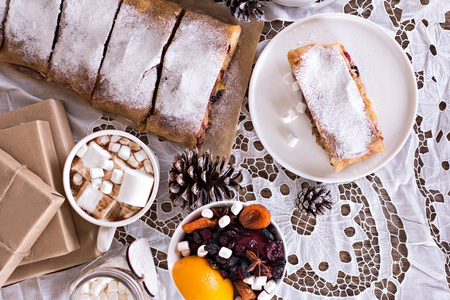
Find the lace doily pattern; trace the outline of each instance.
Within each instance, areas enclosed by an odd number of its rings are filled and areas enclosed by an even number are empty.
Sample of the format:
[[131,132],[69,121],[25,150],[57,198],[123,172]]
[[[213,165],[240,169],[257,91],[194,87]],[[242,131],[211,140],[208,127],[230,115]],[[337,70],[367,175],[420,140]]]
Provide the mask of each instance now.
[[[303,215],[295,205],[295,197],[302,188],[322,183],[307,180],[296,175],[279,165],[263,147],[253,128],[246,99],[242,107],[232,154],[229,160],[243,170],[242,189],[234,194],[234,198],[244,202],[258,202],[268,207],[285,235],[288,251],[287,256],[288,262],[284,284],[273,299],[293,299],[301,295],[312,299],[318,296],[343,298],[354,297],[365,299],[402,299],[405,292],[407,279],[414,270],[409,241],[414,232],[409,232],[402,202],[406,194],[415,195],[415,187],[418,191],[418,202],[422,201],[424,218],[432,241],[446,258],[443,267],[450,296],[450,233],[447,228],[450,223],[450,197],[449,168],[450,116],[449,112],[450,88],[450,1],[399,0],[336,0],[332,7],[339,7],[342,12],[375,21],[386,28],[405,51],[410,59],[416,75],[419,92],[419,109],[412,137],[419,141],[411,155],[403,154],[403,159],[411,161],[415,184],[402,190],[385,177],[399,171],[390,164],[378,172],[356,181],[343,184],[326,185],[334,197],[334,206],[325,215],[315,218]],[[103,116],[89,127],[89,132],[108,129],[121,129],[133,134],[149,145],[155,152],[160,162],[161,182],[157,198],[149,211],[140,219],[140,223],[118,228],[115,238],[119,243],[128,244],[140,235],[154,236],[150,241],[156,264],[162,272],[167,272],[167,246],[174,231],[187,213],[179,207],[174,207],[168,198],[167,189],[167,174],[174,154],[183,150],[179,145],[162,141],[153,135],[138,132],[108,117]],[[265,24],[260,41],[261,47],[292,22],[276,20]]]

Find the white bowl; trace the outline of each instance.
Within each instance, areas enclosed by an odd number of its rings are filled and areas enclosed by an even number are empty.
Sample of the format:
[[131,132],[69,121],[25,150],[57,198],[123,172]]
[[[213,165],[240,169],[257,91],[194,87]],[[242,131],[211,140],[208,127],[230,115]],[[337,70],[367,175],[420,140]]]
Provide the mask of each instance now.
[[[191,213],[179,224],[174,233],[169,244],[168,255],[167,262],[168,260],[168,267],[171,278],[173,282],[172,272],[173,266],[180,258],[182,258],[181,254],[177,248],[177,244],[184,239],[185,233],[182,227],[183,225],[191,222],[201,217],[201,210],[208,208],[224,207],[228,206],[231,207],[234,203],[239,201],[221,201],[215,202],[202,206]],[[283,241],[283,251],[287,261],[287,252],[285,239],[278,225],[274,222],[272,217],[271,224],[276,228],[277,232],[276,239]],[[286,267],[283,272],[283,276],[279,279],[276,279],[277,286],[273,292],[269,295],[271,299],[281,285],[286,271]],[[244,207],[255,203],[242,203]]]
[[[155,155],[144,143],[135,136],[119,130],[103,130],[91,134],[80,140],[74,147],[69,154],[64,165],[63,176],[63,183],[66,197],[74,210],[82,217],[86,220],[94,224],[104,227],[117,227],[129,224],[137,220],[145,214],[150,208],[156,197],[159,185],[160,175],[159,164]],[[104,136],[105,135],[118,135],[126,138],[138,144],[145,152],[149,158],[154,169],[154,184],[148,200],[145,206],[136,214],[126,219],[118,221],[113,221],[99,220],[86,213],[76,202],[72,194],[70,183],[70,171],[73,159],[81,146],[86,144],[100,136]]]

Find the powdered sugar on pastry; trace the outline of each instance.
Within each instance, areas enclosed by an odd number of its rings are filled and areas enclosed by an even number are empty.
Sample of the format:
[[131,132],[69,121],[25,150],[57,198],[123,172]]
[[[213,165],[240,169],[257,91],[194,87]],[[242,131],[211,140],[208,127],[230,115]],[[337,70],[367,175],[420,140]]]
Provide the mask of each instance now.
[[368,152],[368,145],[372,142],[374,127],[365,112],[365,105],[357,86],[350,74],[345,61],[341,53],[339,44],[332,47],[311,46],[302,56],[302,63],[293,70],[302,90],[314,120],[328,134],[322,139],[329,139],[330,143],[327,143],[336,149],[328,149],[340,158],[349,158],[362,155]]
[[119,4],[119,0],[64,0],[59,27],[58,37],[50,63],[48,76],[50,80],[63,85],[74,90],[84,97],[89,99],[92,93],[102,58],[105,45],[111,29],[113,25],[115,15]]
[[49,59],[52,51],[54,37],[61,5],[61,0],[41,0],[37,1],[23,0],[10,1],[9,8],[4,30],[4,40],[0,55],[2,61],[28,67],[38,71],[45,75],[47,71]]
[[155,102],[154,114],[148,120],[149,129],[153,130],[152,123],[160,122],[159,126],[167,127],[170,123],[171,138],[186,143],[182,136],[195,137],[201,129],[202,122],[209,105],[211,93],[226,58],[228,46],[231,42],[231,26],[214,18],[188,10],[183,17],[172,42],[165,54],[160,82]]
[[160,62],[163,48],[171,34],[181,7],[173,3],[160,0],[145,1],[141,0],[125,0],[122,4],[112,32],[105,57],[99,75],[99,81],[95,88],[92,101],[94,107],[124,115],[140,124],[148,114],[152,105],[152,98],[157,78],[157,67]]

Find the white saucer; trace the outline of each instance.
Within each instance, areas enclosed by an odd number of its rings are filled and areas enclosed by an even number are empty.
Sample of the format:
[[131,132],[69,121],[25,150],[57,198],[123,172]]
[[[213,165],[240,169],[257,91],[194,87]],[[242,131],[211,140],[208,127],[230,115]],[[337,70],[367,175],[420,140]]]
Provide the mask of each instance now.
[[[330,183],[351,181],[365,176],[379,169],[391,160],[400,150],[410,134],[415,118],[418,103],[415,77],[410,62],[398,43],[381,28],[368,20],[350,15],[338,14],[322,14],[309,17],[292,24],[278,34],[266,47],[258,59],[253,72],[249,89],[249,104],[251,117],[257,134],[267,151],[283,166],[300,176],[318,181]],[[288,51],[310,43],[329,43],[340,41],[346,48],[361,73],[361,77],[378,118],[379,125],[383,133],[386,150],[358,163],[352,165],[337,173],[330,164],[326,152],[315,143],[315,138],[311,133],[311,125],[305,113],[289,124],[283,123],[281,115],[297,104],[300,99],[300,92],[294,92],[291,87],[284,82],[283,76],[291,71],[287,58]],[[286,138],[291,133],[298,137],[299,141],[293,148],[287,145]]]

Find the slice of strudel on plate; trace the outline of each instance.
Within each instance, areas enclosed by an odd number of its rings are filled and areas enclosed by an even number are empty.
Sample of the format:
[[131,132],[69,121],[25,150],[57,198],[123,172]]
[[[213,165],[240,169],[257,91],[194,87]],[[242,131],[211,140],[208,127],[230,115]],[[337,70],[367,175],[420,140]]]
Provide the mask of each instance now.
[[376,115],[370,101],[367,97],[366,90],[360,79],[358,70],[343,45],[337,42],[330,44],[311,44],[289,51],[288,59],[295,77],[301,88],[308,108],[308,112],[318,144],[322,146],[328,154],[330,161],[336,172],[340,171],[351,164],[361,161],[377,153],[385,150]]

